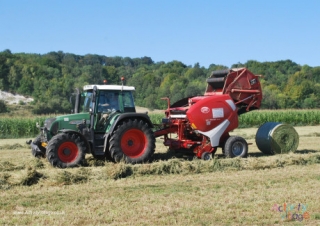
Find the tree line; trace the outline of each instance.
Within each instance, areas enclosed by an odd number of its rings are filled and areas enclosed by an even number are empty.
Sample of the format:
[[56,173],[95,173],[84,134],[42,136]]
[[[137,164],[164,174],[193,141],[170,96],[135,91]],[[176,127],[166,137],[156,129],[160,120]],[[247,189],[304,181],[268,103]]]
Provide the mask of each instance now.
[[[134,58],[117,56],[111,57],[96,54],[78,55],[61,51],[44,54],[14,53],[9,50],[5,50],[0,53],[0,90],[16,93],[34,98],[33,104],[33,113],[37,114],[58,113],[70,112],[71,106],[69,98],[75,87],[82,87],[87,84],[100,84],[106,79],[108,84],[120,84],[122,75],[126,78],[126,85],[136,86],[136,90],[134,94],[136,105],[153,109],[166,109],[166,102],[160,99],[164,97],[170,97],[172,103],[188,96],[202,95],[206,87],[206,80],[214,70],[228,69],[228,66],[212,64],[206,68],[197,63],[193,65],[186,65],[180,61],[162,62],[155,62],[149,57]],[[253,60],[232,65],[231,67],[246,67],[255,74],[263,75],[260,80],[263,88],[263,94],[262,109],[307,108],[320,108],[320,67],[311,67],[307,65],[302,66],[290,60],[284,60],[273,62],[260,62]]]

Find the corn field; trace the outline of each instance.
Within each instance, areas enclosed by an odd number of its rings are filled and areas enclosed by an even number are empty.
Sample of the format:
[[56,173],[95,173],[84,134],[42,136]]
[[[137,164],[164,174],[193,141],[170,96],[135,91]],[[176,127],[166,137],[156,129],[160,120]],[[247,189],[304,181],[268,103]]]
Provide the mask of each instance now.
[[[243,128],[258,127],[267,122],[277,122],[281,123],[290,124],[294,126],[303,126],[320,125],[320,110],[258,110],[242,114],[239,118],[239,128]],[[50,116],[36,116],[34,117],[23,118],[21,117],[0,117],[0,139],[11,138],[22,138],[26,137],[28,138],[37,136],[39,129],[35,127],[37,122],[41,125],[43,125],[44,120]],[[153,124],[161,124],[162,118],[164,118],[164,114],[155,113],[149,115],[151,120]]]
[[293,126],[311,126],[320,124],[320,110],[301,110],[290,109],[286,110],[261,110],[253,111],[243,114],[239,118],[239,128],[258,127],[267,122],[277,122],[285,124],[290,124]]
[[13,138],[33,137],[37,135],[39,133],[39,129],[36,127],[36,123],[38,123],[42,126],[46,117],[36,117],[26,118],[6,117],[0,117],[0,139]]

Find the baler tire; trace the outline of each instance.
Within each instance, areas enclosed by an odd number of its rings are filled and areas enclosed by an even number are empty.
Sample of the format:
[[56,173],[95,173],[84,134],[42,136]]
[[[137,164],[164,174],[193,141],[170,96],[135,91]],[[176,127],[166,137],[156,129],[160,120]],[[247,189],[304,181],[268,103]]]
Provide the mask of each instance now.
[[115,162],[125,161],[126,163],[130,163],[134,164],[139,163],[144,163],[149,161],[154,153],[155,149],[155,137],[153,132],[146,122],[142,120],[138,119],[128,119],[128,120],[121,122],[116,128],[112,134],[109,142],[110,146],[110,154],[112,158]]
[[80,136],[76,134],[60,133],[53,137],[49,142],[47,146],[46,156],[51,165],[55,167],[62,168],[73,167],[84,164],[85,155],[87,151],[87,147],[83,141],[81,140]]
[[248,153],[248,145],[245,139],[241,137],[237,136],[232,136],[228,138],[224,146],[224,153],[225,157],[230,158],[238,157],[245,158],[247,157]]
[[42,153],[37,152],[33,149],[31,149],[32,155],[37,158],[44,158],[46,153],[46,147],[45,149],[42,145],[41,147],[41,135],[38,135],[32,142],[36,145],[37,145],[41,152]]
[[212,156],[212,153],[207,152],[203,152],[201,156],[201,159],[207,161],[211,160]]

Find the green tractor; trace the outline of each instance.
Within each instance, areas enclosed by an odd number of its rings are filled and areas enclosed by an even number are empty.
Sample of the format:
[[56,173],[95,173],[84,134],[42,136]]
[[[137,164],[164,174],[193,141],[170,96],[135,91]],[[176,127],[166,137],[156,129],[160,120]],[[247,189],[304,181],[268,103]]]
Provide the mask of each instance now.
[[132,86],[114,85],[85,85],[82,92],[76,89],[73,114],[64,115],[46,119],[43,127],[40,127],[40,134],[32,141],[28,142],[31,146],[33,156],[38,157],[46,157],[52,166],[61,168],[72,167],[83,164],[85,159],[85,155],[90,153],[96,158],[108,158],[115,162],[124,161],[127,163],[140,163],[147,162],[152,156],[155,150],[155,137],[152,130],[153,126],[147,113],[136,113],[132,92],[136,89]]

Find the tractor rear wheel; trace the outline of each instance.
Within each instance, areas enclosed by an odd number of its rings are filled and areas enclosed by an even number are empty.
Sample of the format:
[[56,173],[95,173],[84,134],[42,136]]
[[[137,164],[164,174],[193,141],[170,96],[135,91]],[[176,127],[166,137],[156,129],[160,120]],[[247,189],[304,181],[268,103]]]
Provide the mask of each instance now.
[[42,146],[41,145],[41,136],[39,135],[32,141],[37,147],[38,145],[38,147],[41,152],[42,153],[40,153],[36,151],[32,148],[31,151],[33,156],[37,158],[42,158],[40,157],[44,158],[46,153],[46,149]]
[[241,137],[235,136],[230,136],[225,143],[224,148],[224,154],[227,158],[240,157],[244,158],[247,157],[248,151],[248,145],[245,139]]
[[123,160],[127,163],[140,163],[147,162],[152,156],[155,150],[155,138],[153,132],[146,122],[142,120],[134,119],[134,120],[130,119],[122,122],[115,130],[110,139],[110,152],[111,156],[115,162],[119,162]]
[[49,142],[47,146],[46,156],[51,165],[57,167],[61,168],[72,167],[83,164],[84,159],[87,151],[87,148],[84,142],[80,139],[79,135],[75,134],[60,133],[53,137]]

